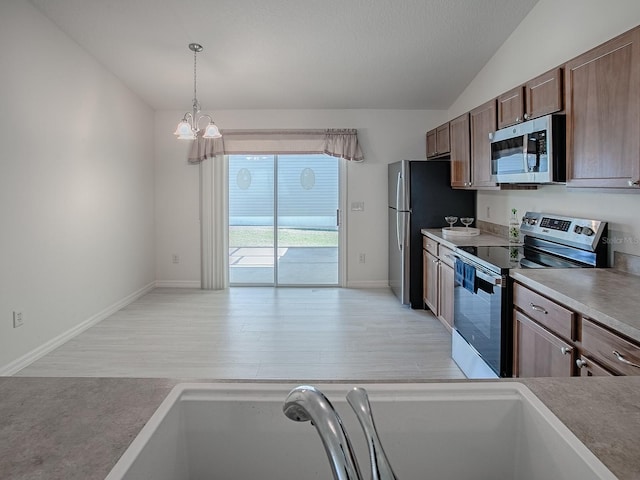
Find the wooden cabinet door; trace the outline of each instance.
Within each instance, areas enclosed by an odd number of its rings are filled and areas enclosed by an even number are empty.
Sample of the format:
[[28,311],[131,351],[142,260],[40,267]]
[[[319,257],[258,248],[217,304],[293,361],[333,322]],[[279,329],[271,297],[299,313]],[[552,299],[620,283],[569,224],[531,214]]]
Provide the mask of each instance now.
[[447,124],[442,125],[436,129],[436,154],[441,155],[446,154],[450,152],[450,138],[449,123],[445,123]]
[[434,129],[426,133],[426,154],[427,158],[434,157],[437,151],[436,134],[436,130]]
[[525,112],[525,101],[524,88],[520,86],[500,95],[497,99],[497,116],[498,114],[497,126],[499,129],[522,122]]
[[496,183],[491,181],[490,177],[491,173],[491,144],[489,135],[495,131],[497,127],[496,100],[494,99],[470,111],[471,151],[471,165],[472,169],[471,182],[473,188],[492,187],[497,187]]
[[451,186],[454,188],[469,188],[471,185],[471,168],[470,145],[470,130],[469,113],[465,113],[449,122],[450,128],[450,151],[451,173]]
[[525,86],[525,111],[523,116],[523,120],[527,120],[539,117],[563,110],[563,68],[556,68],[529,81]]
[[438,259],[423,249],[423,291],[425,304],[430,308],[434,315],[438,315],[438,277],[439,263]]
[[515,377],[568,377],[573,375],[573,370],[575,353],[573,347],[532,320],[517,310],[513,310],[514,326],[514,360],[513,371]]
[[567,187],[594,187],[639,188],[640,184],[640,28],[636,28],[572,60],[565,65],[565,101],[567,117]]
[[453,327],[454,293],[454,269],[445,263],[441,261],[439,265],[439,313],[438,317],[449,327]]

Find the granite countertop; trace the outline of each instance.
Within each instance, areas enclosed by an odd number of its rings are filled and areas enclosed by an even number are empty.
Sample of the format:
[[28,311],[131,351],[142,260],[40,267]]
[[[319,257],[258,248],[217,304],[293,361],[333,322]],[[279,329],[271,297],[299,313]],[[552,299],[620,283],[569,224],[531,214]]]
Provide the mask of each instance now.
[[584,315],[623,334],[640,343],[640,304],[638,298],[640,290],[640,277],[612,269],[553,269],[518,269],[510,271],[510,276],[515,280]]
[[444,236],[441,229],[421,229],[421,233],[453,249],[463,246],[507,246],[512,245],[507,238],[502,237],[487,233],[482,232],[478,235],[469,237],[459,236]]
[[[108,473],[171,389],[182,380],[177,379],[1,377],[0,382],[0,478],[7,480],[103,480]],[[553,378],[517,379],[532,390],[554,413],[619,479],[640,479],[640,377],[585,378],[576,377],[567,379]],[[497,381],[517,381],[512,378]]]

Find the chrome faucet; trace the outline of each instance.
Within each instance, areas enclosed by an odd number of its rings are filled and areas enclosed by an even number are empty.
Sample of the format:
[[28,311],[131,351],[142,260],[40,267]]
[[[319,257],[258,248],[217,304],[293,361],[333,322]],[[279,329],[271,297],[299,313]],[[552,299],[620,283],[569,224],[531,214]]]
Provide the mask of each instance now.
[[289,418],[298,422],[305,422],[310,420],[315,427],[324,445],[325,450],[329,458],[335,480],[362,480],[356,458],[341,420],[331,403],[321,391],[311,386],[298,386],[289,393],[283,406],[283,412]]
[[364,388],[356,387],[349,392],[346,397],[348,402],[356,414],[366,437],[368,446],[372,480],[397,480],[381,444],[375,425],[367,392]]
[[[289,393],[283,406],[283,412],[290,419],[300,422],[310,421],[315,426],[324,446],[330,461],[335,480],[361,480],[362,478],[352,446],[338,414],[330,402],[321,391],[311,386],[298,386]],[[374,423],[366,390],[362,388],[355,388],[347,394],[347,401],[356,414],[367,440],[371,467],[371,480],[397,480],[382,447]]]

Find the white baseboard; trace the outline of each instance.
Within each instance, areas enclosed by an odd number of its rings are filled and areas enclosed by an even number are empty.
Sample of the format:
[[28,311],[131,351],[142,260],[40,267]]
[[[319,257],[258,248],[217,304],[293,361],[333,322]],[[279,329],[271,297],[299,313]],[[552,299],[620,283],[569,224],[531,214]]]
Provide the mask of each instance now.
[[389,288],[388,281],[384,280],[380,280],[376,281],[347,281],[347,288],[359,288],[363,289],[370,288]]
[[98,323],[134,301],[150,291],[156,286],[156,282],[152,282],[136,291],[91,317],[33,350],[4,366],[0,367],[0,376],[11,376],[32,363],[65,343],[85,330]]
[[155,286],[159,288],[201,288],[201,281],[173,280],[160,280],[155,282]]

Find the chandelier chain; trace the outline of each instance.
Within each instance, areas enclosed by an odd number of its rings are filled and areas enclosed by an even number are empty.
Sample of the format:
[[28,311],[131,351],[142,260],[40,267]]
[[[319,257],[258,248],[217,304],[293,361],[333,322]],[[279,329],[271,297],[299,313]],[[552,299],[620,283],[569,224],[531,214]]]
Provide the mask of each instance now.
[[194,109],[197,107],[199,111],[199,108],[197,98],[197,93],[196,89],[197,81],[197,51],[198,50],[194,49],[194,92],[193,103]]

